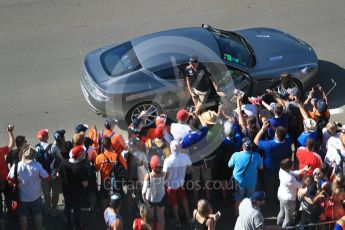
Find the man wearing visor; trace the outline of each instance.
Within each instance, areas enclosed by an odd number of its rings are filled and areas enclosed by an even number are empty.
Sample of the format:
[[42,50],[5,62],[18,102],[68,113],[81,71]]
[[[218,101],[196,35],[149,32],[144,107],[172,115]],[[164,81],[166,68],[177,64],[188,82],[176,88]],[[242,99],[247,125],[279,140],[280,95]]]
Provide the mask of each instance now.
[[218,87],[215,81],[212,77],[209,71],[203,64],[198,61],[198,57],[196,56],[192,56],[189,60],[189,64],[186,68],[185,74],[186,73],[187,86],[193,100],[194,105],[198,108],[200,108],[205,102],[210,92],[211,85],[211,81],[214,87],[217,92],[219,91]]

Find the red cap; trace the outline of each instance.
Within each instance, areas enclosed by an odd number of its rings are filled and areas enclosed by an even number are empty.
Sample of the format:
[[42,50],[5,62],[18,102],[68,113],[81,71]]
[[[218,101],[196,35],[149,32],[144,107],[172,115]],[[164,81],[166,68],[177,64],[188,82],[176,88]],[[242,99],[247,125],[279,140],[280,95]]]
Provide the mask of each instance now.
[[187,120],[189,115],[188,111],[184,109],[180,109],[178,112],[176,117],[178,121],[185,121]]
[[158,167],[159,166],[161,166],[161,160],[159,156],[158,155],[154,155],[151,157],[150,166],[153,170],[154,169]]
[[70,152],[71,153],[70,156],[71,157],[74,159],[78,159],[82,154],[84,150],[84,147],[82,145],[78,145],[78,146],[73,147]]
[[38,131],[37,131],[36,135],[38,139],[39,138],[40,139],[46,136],[48,136],[48,129],[42,129]]
[[159,139],[163,138],[164,134],[164,126],[161,125],[161,126],[156,127],[154,131],[154,136],[155,138],[159,138]]
[[165,119],[161,117],[157,117],[155,123],[156,127],[161,126],[159,125],[163,125],[164,127],[166,120]]

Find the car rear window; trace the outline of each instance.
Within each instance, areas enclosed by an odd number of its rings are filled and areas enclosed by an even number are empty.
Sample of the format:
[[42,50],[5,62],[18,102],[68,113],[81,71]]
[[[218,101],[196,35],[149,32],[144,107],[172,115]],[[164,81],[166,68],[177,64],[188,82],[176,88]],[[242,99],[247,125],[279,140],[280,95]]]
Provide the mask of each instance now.
[[103,53],[100,58],[101,58],[101,62],[104,69],[110,77],[115,77],[129,73],[139,69],[142,67],[136,55],[132,45],[130,42],[126,42],[111,49]]

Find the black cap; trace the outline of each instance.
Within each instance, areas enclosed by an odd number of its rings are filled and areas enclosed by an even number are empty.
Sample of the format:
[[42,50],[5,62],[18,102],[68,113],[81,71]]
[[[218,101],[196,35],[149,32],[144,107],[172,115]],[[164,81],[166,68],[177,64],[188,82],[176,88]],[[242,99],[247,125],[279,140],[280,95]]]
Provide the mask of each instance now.
[[65,130],[58,130],[54,132],[54,138],[56,141],[60,141],[63,140],[65,134]]
[[265,192],[261,191],[257,191],[253,193],[252,198],[251,196],[252,201],[256,202],[257,201],[261,201],[265,200]]
[[110,129],[114,126],[118,124],[118,120],[113,117],[110,117],[106,119],[105,123],[105,127],[108,129]]
[[75,128],[75,133],[86,132],[87,128],[88,130],[88,125],[84,124],[78,124]]
[[199,56],[191,56],[189,59],[189,63],[197,63],[199,58],[197,57]]
[[110,207],[111,207],[115,209],[119,207],[121,203],[122,199],[122,198],[121,194],[117,193],[113,193],[115,194],[111,195],[110,200]]

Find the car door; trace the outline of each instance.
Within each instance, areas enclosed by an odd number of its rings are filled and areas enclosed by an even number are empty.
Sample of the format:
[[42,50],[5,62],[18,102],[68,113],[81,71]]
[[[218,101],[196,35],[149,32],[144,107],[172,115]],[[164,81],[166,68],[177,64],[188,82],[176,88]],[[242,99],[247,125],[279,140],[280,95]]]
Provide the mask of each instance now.
[[253,86],[253,80],[251,76],[240,69],[223,63],[208,63],[208,67],[219,88],[221,92],[225,93],[227,95],[232,95],[234,91],[235,88],[244,92],[248,95],[251,95]]
[[162,107],[166,110],[173,110],[186,107],[189,102],[190,97],[185,81],[183,72],[184,70],[184,65],[178,65],[176,66],[171,66],[154,72],[154,75],[160,79],[160,83],[164,86],[161,92],[157,97],[157,102],[161,104]]

